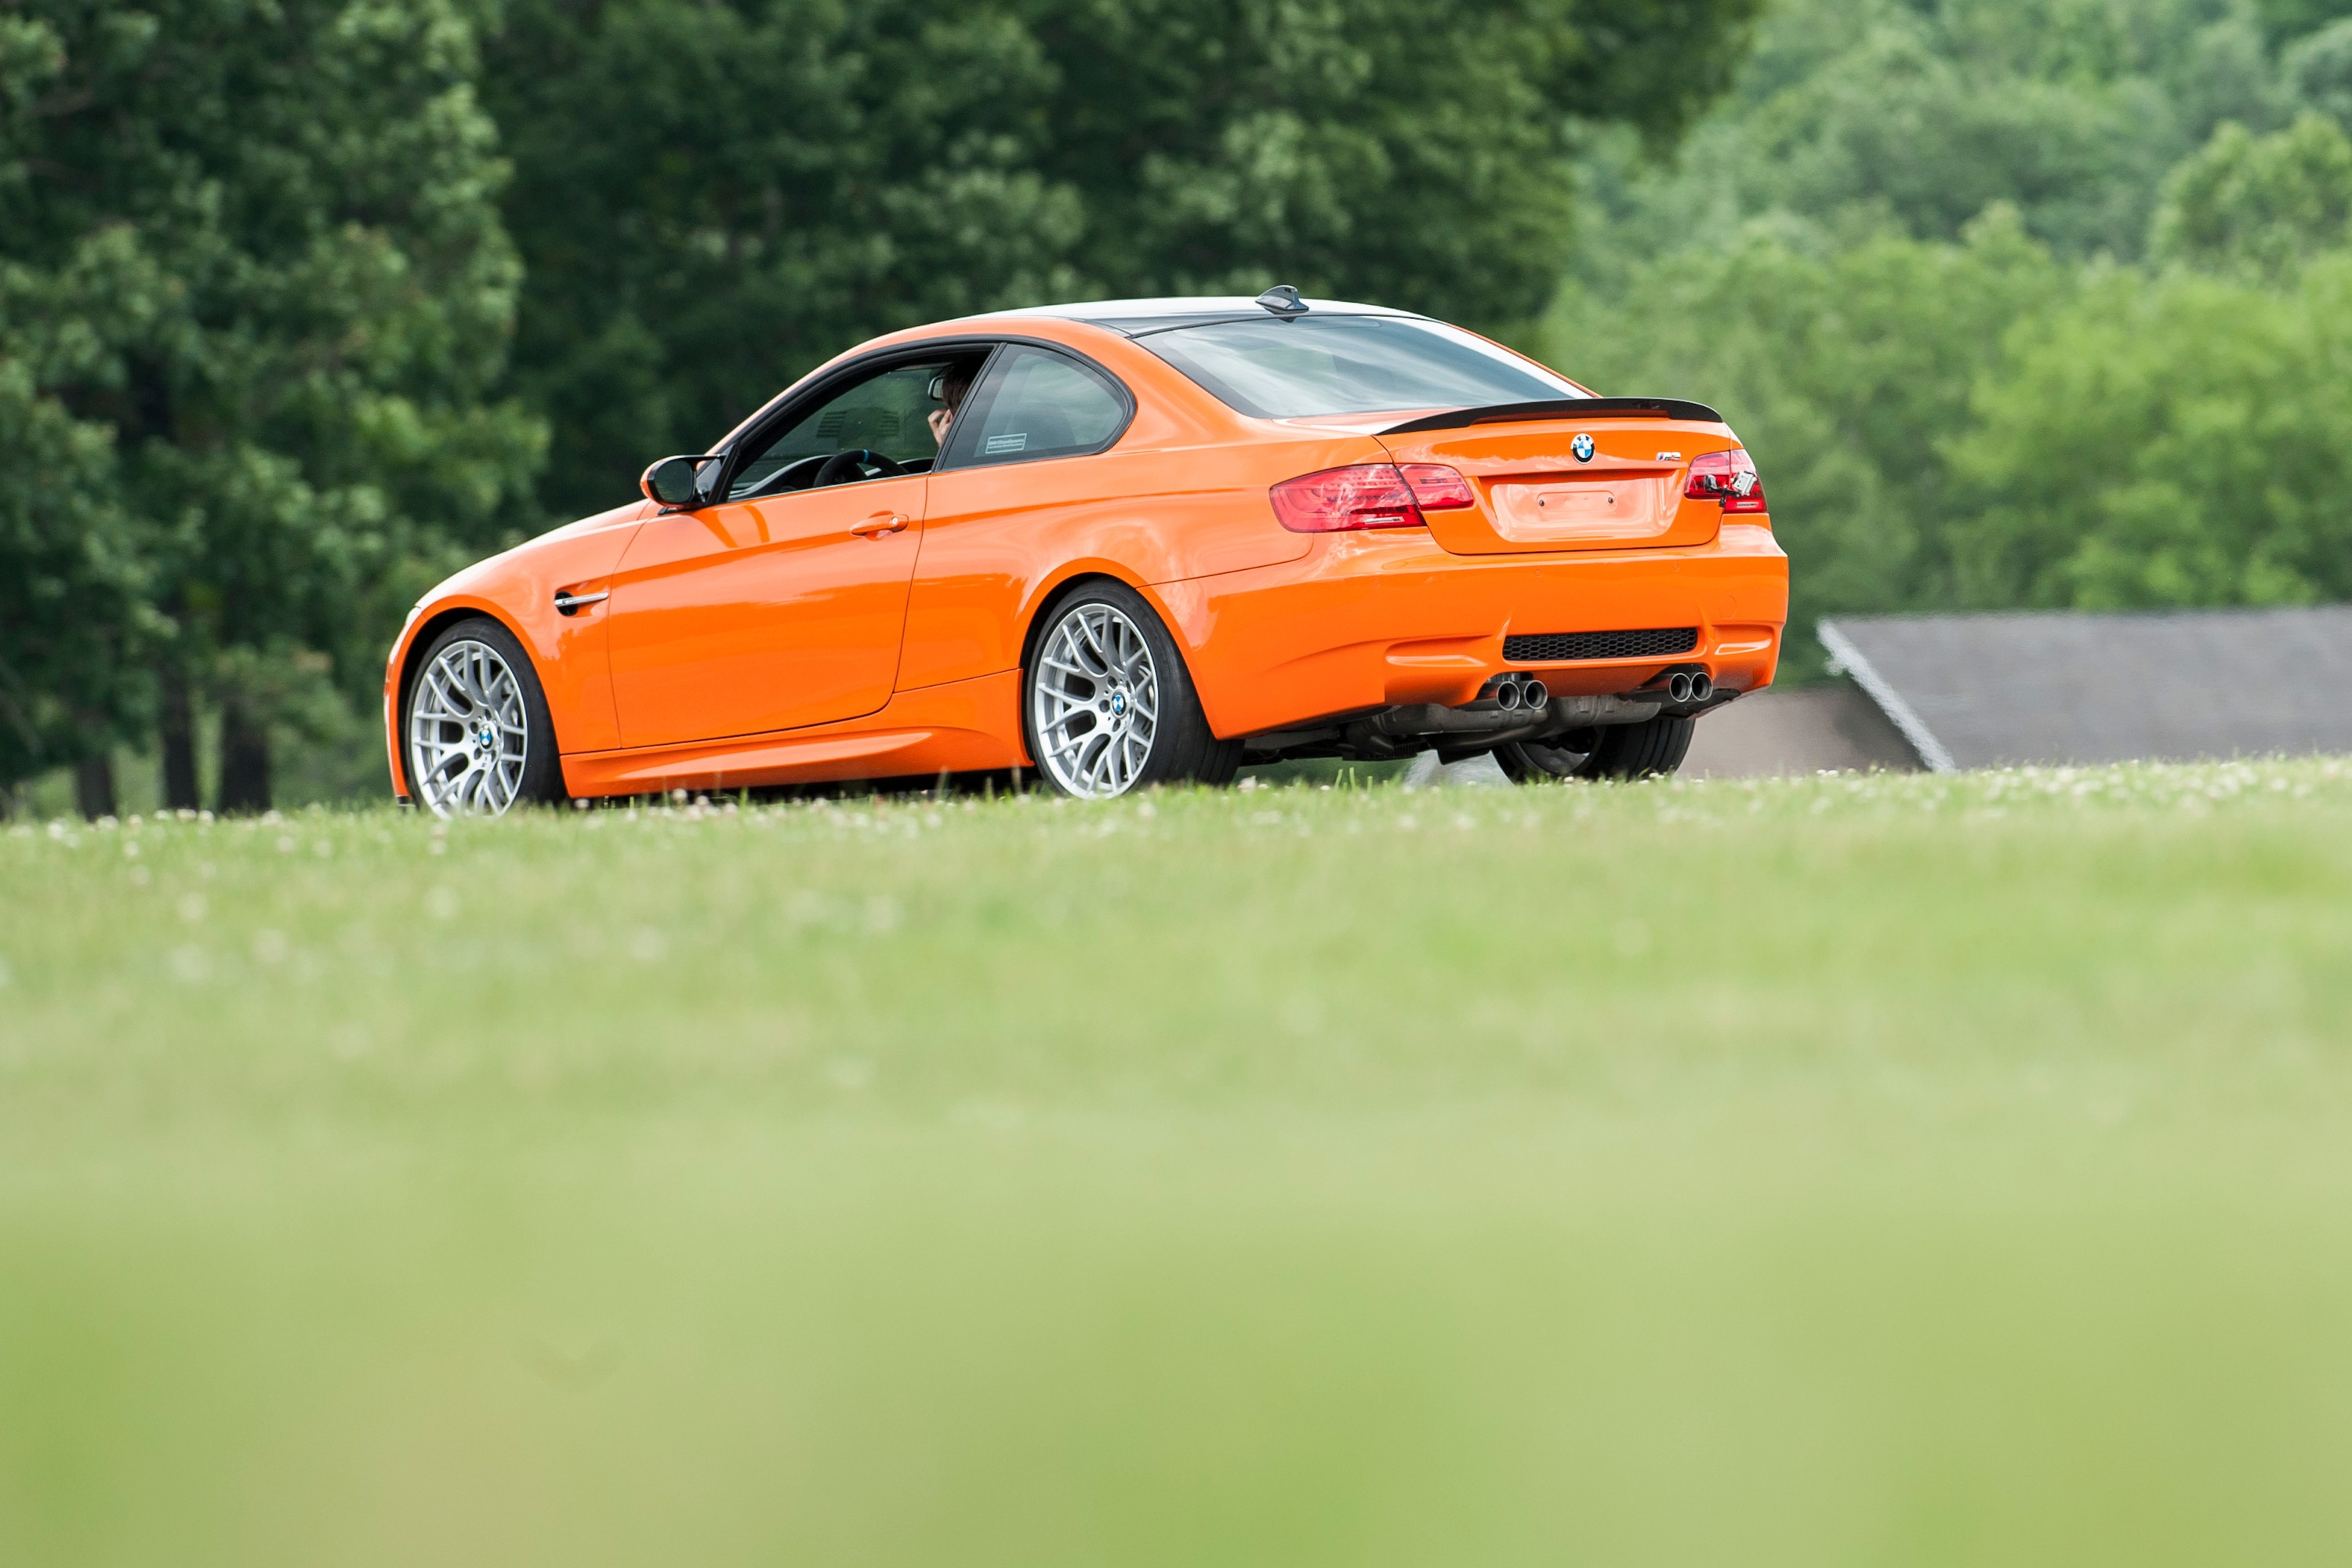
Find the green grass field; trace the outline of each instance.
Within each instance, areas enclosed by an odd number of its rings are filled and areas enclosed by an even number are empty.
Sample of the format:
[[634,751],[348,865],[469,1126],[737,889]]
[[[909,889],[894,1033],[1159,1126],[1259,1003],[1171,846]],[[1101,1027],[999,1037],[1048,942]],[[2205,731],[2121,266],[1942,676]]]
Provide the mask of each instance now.
[[2352,763],[1498,791],[1273,788],[1079,806],[1034,799],[573,814],[449,828],[388,812],[0,830],[0,1563],[33,1564],[1825,1564],[2343,1563],[2352,1543]]

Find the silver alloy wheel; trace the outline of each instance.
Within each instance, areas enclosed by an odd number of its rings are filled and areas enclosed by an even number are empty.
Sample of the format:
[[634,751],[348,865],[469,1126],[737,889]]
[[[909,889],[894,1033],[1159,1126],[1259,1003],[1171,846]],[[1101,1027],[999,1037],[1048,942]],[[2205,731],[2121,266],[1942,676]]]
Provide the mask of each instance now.
[[412,697],[408,724],[408,766],[413,798],[438,816],[504,814],[515,802],[529,758],[528,718],[520,680],[499,650],[481,641],[464,639],[444,647],[422,672]]
[[1160,698],[1159,677],[1147,640],[1133,621],[1110,605],[1088,602],[1066,613],[1041,642],[1031,697],[1031,719],[1038,762],[1068,794],[1087,798],[1111,798],[1134,785],[1152,751]]

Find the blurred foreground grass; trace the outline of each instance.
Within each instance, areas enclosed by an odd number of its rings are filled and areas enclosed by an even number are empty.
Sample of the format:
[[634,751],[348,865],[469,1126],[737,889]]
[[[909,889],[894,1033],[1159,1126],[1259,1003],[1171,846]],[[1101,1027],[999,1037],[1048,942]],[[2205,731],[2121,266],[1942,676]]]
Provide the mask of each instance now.
[[446,828],[383,811],[254,823],[11,828],[0,837],[0,1562],[51,1564],[2336,1563],[2352,1535],[2352,763],[2309,763],[1485,792],[1263,790],[1081,806],[1033,800],[561,816]]

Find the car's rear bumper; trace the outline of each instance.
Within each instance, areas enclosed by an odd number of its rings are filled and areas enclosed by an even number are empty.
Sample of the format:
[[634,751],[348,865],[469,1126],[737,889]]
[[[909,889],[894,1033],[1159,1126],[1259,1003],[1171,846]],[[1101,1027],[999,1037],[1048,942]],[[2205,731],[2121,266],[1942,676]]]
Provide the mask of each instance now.
[[[1675,549],[1474,556],[1450,554],[1418,530],[1328,535],[1300,561],[1156,587],[1173,616],[1213,730],[1228,738],[1280,730],[1397,703],[1466,703],[1488,677],[1508,668],[1536,672],[1556,694],[1601,694],[1631,690],[1669,667],[1704,666],[1718,687],[1750,691],[1772,680],[1787,612],[1788,562],[1768,526],[1727,522],[1711,542]],[[1549,663],[1505,660],[1503,642],[1508,635],[1696,627],[1696,648],[1680,657]]]

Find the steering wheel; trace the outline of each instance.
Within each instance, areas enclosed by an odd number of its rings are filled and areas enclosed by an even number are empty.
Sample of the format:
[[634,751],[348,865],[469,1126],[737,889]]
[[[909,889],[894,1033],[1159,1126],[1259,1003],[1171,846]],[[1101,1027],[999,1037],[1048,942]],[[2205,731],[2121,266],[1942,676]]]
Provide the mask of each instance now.
[[[904,475],[906,471],[902,465],[884,455],[866,448],[854,448],[836,453],[826,460],[814,476],[811,489],[874,477]],[[869,475],[866,468],[874,468],[877,473]]]

